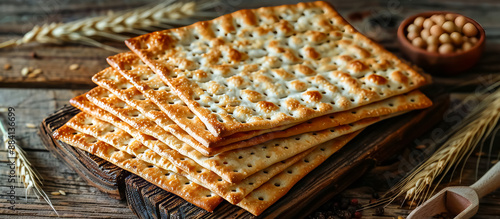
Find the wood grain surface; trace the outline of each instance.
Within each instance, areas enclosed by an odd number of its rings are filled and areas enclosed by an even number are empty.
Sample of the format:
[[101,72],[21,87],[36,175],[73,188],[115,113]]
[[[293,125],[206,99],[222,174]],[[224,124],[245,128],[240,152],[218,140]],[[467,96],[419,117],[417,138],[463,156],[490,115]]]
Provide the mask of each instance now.
[[[16,117],[18,121],[16,136],[21,145],[28,153],[28,158],[44,178],[44,190],[49,193],[60,189],[66,191],[67,196],[57,196],[49,195],[61,216],[67,218],[75,217],[84,218],[134,218],[135,216],[124,201],[118,201],[99,191],[82,179],[72,170],[46,150],[35,129],[26,127],[26,124],[38,124],[51,113],[64,105],[72,97],[85,91],[94,86],[91,82],[91,76],[107,66],[105,58],[113,53],[102,49],[76,44],[51,45],[32,44],[12,48],[0,49],[0,108],[15,107],[17,111]],[[464,94],[460,98],[466,98],[474,95],[475,89],[485,81],[489,81],[500,73],[500,26],[498,20],[500,20],[500,2],[493,0],[426,0],[420,1],[398,0],[353,0],[347,1],[335,0],[329,2],[360,31],[377,41],[391,51],[399,55],[395,35],[395,31],[399,22],[409,15],[428,10],[446,10],[464,14],[476,20],[485,28],[487,36],[486,50],[479,64],[463,75],[448,78],[434,77],[434,82],[444,87],[451,88],[461,84],[470,84],[455,91]],[[110,10],[122,10],[134,8],[153,1],[126,0],[110,1],[99,0],[49,1],[24,0],[22,1],[0,1],[0,42],[20,37],[35,25],[52,22],[66,22],[86,17],[106,14]],[[16,211],[9,210],[6,193],[11,185],[8,181],[6,152],[2,151],[0,155],[0,217],[9,217],[14,215],[28,217],[55,217],[56,215],[44,201],[32,196],[25,197],[24,190],[16,183]],[[389,184],[383,174],[400,168],[401,161],[397,160],[392,165],[377,167],[342,194],[346,197],[355,197],[366,203],[369,199],[369,193],[373,190],[381,192],[387,189]],[[299,1],[241,0],[223,0],[224,4],[216,10],[222,14],[238,9],[298,2]],[[499,214],[500,195],[497,191],[481,200],[479,218],[490,218]],[[468,185],[475,181],[475,161],[471,161],[465,166],[462,183]],[[44,71],[39,77],[33,78],[22,77],[20,70],[25,67],[39,68]],[[401,209],[395,204],[386,208],[386,216],[407,215],[407,210]],[[479,173],[484,173],[488,161],[482,157]],[[117,42],[106,43],[125,50],[124,44]],[[82,66],[77,70],[69,70],[70,64],[78,64]],[[374,210],[369,210],[364,214],[374,218],[387,218],[378,216],[371,216]],[[13,67],[7,71],[2,67],[7,63]],[[491,156],[491,160],[496,159],[498,151]],[[5,119],[4,113],[0,112],[1,119]]]

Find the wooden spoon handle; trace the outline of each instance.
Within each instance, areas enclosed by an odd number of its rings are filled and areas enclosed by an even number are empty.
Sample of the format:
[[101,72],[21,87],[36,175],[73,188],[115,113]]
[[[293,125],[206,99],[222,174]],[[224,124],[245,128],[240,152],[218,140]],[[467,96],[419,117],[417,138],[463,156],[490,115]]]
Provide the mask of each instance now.
[[481,198],[486,195],[492,192],[498,188],[500,187],[500,162],[497,162],[494,166],[481,177],[477,182],[470,186],[472,188],[477,192],[479,198]]

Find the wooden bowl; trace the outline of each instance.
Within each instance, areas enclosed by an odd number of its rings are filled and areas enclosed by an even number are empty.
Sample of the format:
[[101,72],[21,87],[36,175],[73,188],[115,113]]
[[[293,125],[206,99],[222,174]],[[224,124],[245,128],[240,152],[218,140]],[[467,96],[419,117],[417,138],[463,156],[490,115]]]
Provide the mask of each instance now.
[[475,25],[478,30],[478,42],[469,50],[460,52],[456,52],[449,54],[441,54],[427,51],[427,50],[414,46],[407,38],[407,28],[417,17],[421,16],[425,18],[428,18],[436,14],[453,14],[459,16],[463,16],[460,14],[442,11],[433,11],[431,12],[426,12],[414,15],[404,20],[399,26],[397,34],[400,48],[404,55],[408,58],[415,64],[429,72],[436,75],[452,75],[460,73],[474,66],[479,60],[484,49],[485,41],[485,32],[479,23],[469,18],[464,16],[468,20],[467,21]]

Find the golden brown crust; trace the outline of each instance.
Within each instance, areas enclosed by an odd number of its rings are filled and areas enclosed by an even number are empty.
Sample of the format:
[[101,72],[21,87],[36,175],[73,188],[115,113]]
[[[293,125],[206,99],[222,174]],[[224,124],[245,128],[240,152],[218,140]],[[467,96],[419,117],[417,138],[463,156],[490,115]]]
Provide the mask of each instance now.
[[[325,115],[291,127],[287,126],[283,126],[272,129],[251,131],[247,132],[237,133],[227,137],[222,137],[210,138],[213,140],[218,138],[218,142],[213,142],[213,147],[223,147],[221,148],[206,148],[208,154],[201,150],[206,156],[240,148],[246,147],[261,143],[276,138],[283,138],[303,133],[326,129],[340,125],[344,125],[367,117],[385,115],[397,112],[424,108],[429,106],[433,103],[423,94],[417,90],[404,95],[395,96],[382,101],[370,104],[347,111]],[[161,116],[156,116],[163,113],[155,109],[148,110],[155,105],[147,98],[138,100],[130,97],[140,96],[141,93],[125,79],[111,69],[107,69],[95,75],[93,81],[105,87],[127,103],[139,110],[163,128],[169,131],[177,137],[182,140],[193,146],[190,142],[194,141],[181,128],[170,122],[163,122],[160,120],[165,120],[165,115]],[[116,88],[120,87],[129,87],[124,90]],[[205,135],[213,136],[205,130]],[[116,102],[115,98],[109,102]],[[267,134],[263,133],[271,132]]]
[[388,115],[394,113],[414,110],[426,108],[432,105],[432,101],[423,94],[419,90],[415,90],[403,95],[396,96],[374,103],[349,110],[330,114],[315,118],[312,119],[303,123],[297,124],[280,131],[275,131],[263,134],[247,139],[242,139],[241,141],[223,146],[224,149],[234,149],[246,147],[271,140],[288,137],[304,133],[323,130],[342,125],[345,125],[368,117],[372,117]]
[[[94,82],[106,88],[128,104],[133,106],[159,125],[179,138],[196,148],[201,147],[197,142],[208,148],[199,151],[207,155],[211,155],[257,144],[274,138],[283,137],[319,130],[337,126],[334,122],[329,122],[329,118],[339,113],[330,114],[321,117],[324,121],[316,118],[306,122],[289,134],[285,131],[280,131],[295,125],[291,124],[273,128],[236,133],[225,137],[214,137],[207,129],[203,128],[204,124],[181,103],[177,103],[178,99],[167,99],[173,95],[167,93],[170,91],[162,91],[155,95],[156,91],[147,91],[143,93],[154,93],[140,99],[134,98],[138,96],[142,97],[141,93],[126,79],[109,67],[93,76]],[[339,123],[339,125],[350,123],[366,117],[383,115],[402,110],[418,109],[427,107],[431,105],[431,101],[419,92],[409,92],[415,101],[410,103],[411,98],[407,96],[406,101],[400,100],[402,95],[389,98],[385,100],[359,107],[353,110],[363,109],[364,107],[372,109],[372,111],[362,110],[355,116],[347,115],[343,123]],[[109,58],[110,62],[117,68],[123,68],[123,61],[131,66],[131,70],[120,69],[130,80],[140,77],[139,73],[143,72],[144,78],[150,78],[146,80],[136,80],[135,86],[142,87],[151,87],[163,82],[156,82],[157,78],[154,73],[146,66],[138,61],[138,57],[130,53],[124,53]],[[268,106],[275,110],[276,105],[266,101],[260,101],[264,97],[259,97],[258,93],[251,90],[242,90],[243,97],[249,96],[256,103],[260,110],[269,111]],[[177,112],[183,111],[187,119],[178,119],[176,123],[185,123],[180,127],[168,119],[166,114],[172,114],[171,110]],[[322,96],[318,91],[309,91],[304,93],[302,99],[313,102]],[[288,103],[294,111],[301,103],[292,98]],[[166,113],[157,110],[150,98],[156,101]],[[324,77],[317,75],[313,81],[325,81]],[[297,83],[306,84],[295,79],[291,84],[298,87]],[[395,103],[391,110],[387,110],[387,103]],[[242,109],[235,107],[234,112]],[[186,133],[182,127],[188,127]],[[334,125],[329,127],[325,124]],[[383,109],[378,109],[379,105]]]
[[302,159],[298,161],[284,171],[274,177],[257,189],[252,192],[239,203],[237,205],[243,208],[256,216],[260,215],[262,212],[273,204],[288,192],[296,183],[310,172],[317,167],[329,157],[341,148],[357,135],[360,131],[340,137],[324,143],[315,147],[312,152]]
[[[187,110],[185,120],[194,121],[183,125],[183,127],[194,126],[197,128],[191,130],[190,135],[178,125],[171,120],[167,114],[162,111],[159,107],[125,78],[111,68],[107,68],[93,76],[93,81],[103,88],[95,88],[100,93],[104,93],[106,89],[113,94],[108,97],[101,95],[101,100],[112,104],[124,105],[117,98],[124,101],[127,106],[126,112],[135,108],[162,128],[198,150],[206,156],[212,155],[237,148],[239,148],[236,144],[229,148],[213,148],[247,139],[268,132],[285,129],[290,126],[285,126],[264,130],[257,130],[240,133],[236,133],[230,136],[224,137],[215,137],[205,129],[200,127],[204,127],[204,124],[191,113],[187,107],[181,103],[178,103],[178,99],[168,99],[168,95],[160,95],[165,99],[161,100],[157,99],[166,105],[177,105],[179,106],[169,108],[177,111]],[[204,139],[203,144],[197,140]]]
[[[363,36],[350,25],[326,2],[310,2],[297,4],[238,11],[207,22],[201,22],[185,27],[151,33],[127,40],[127,45],[167,83],[200,119],[214,136],[225,136],[238,132],[270,128],[303,121],[326,114],[350,109],[410,91],[424,84],[426,80],[412,68],[374,42]],[[279,107],[278,110],[259,111],[257,104],[250,98],[244,98],[240,90],[251,90],[267,97],[265,100]],[[288,72],[292,78],[306,83],[307,90],[298,85],[299,90],[287,89],[290,84],[288,80],[272,73],[277,69]],[[326,94],[317,102],[319,95],[307,96],[312,98],[310,102],[302,98],[304,92],[315,91]],[[237,89],[233,88],[228,77],[235,75],[241,77]],[[326,79],[319,83],[312,83],[318,75]],[[201,70],[206,73],[198,77],[193,76],[193,72]],[[234,105],[244,108],[236,113],[231,113]],[[320,55],[315,59],[311,59],[312,48]],[[247,19],[250,13],[256,19]],[[210,58],[201,54],[213,54]],[[401,74],[393,74],[398,70]]]
[[[107,121],[118,122],[116,118],[109,119],[114,114],[124,119],[126,123],[132,123],[128,127],[137,127],[140,131],[153,136],[165,144],[158,144],[146,145],[162,156],[168,156],[167,151],[172,149],[193,160],[201,166],[212,171],[228,182],[236,183],[241,181],[249,176],[278,162],[294,156],[318,144],[355,131],[379,121],[380,117],[367,118],[348,125],[339,126],[329,129],[311,133],[306,133],[299,135],[286,138],[273,140],[260,144],[232,151],[224,152],[213,156],[207,157],[187,144],[166,133],[160,134],[146,130],[141,130],[141,124],[145,124],[150,120],[141,117],[122,113],[113,106],[107,106],[114,113],[112,114],[97,107],[89,107],[89,101],[82,98],[73,98],[71,103],[85,110],[94,108],[96,111],[90,110],[85,112]],[[392,115],[381,117],[386,118]],[[162,146],[167,148],[158,148]]]
[[212,212],[215,208],[222,200],[222,198],[199,185],[191,182],[186,178],[173,172],[155,166],[141,160],[123,151],[117,149],[108,144],[98,140],[92,136],[80,133],[68,126],[63,126],[54,132],[54,137],[75,147],[79,148],[97,156],[139,176],[165,190],[177,195],[189,202],[208,211]]
[[[213,143],[218,141],[218,138],[212,135],[206,128],[204,123],[194,114],[189,109],[167,85],[152,71],[132,52],[128,52],[108,57],[108,63],[112,66],[140,91],[146,97],[153,102],[174,122],[193,137],[201,144],[207,147],[213,146]],[[98,84],[105,83],[110,83],[109,76],[114,69],[108,68],[97,74],[93,77],[93,81]],[[116,77],[122,85],[126,83],[122,78]]]
[[[230,183],[221,179],[217,174],[199,165],[191,159],[180,154],[158,141],[153,138],[144,137],[139,135],[138,140],[134,139],[133,135],[137,136],[139,132],[124,124],[117,123],[118,127],[110,123],[101,120],[89,114],[83,113],[79,113],[67,122],[65,125],[77,131],[93,136],[99,140],[107,143],[116,148],[136,156],[140,159],[158,166],[164,169],[179,173],[186,177],[190,180],[212,191],[227,200],[232,204],[236,204],[249,193],[289,166],[307,155],[311,151],[306,151],[293,157],[273,165],[257,173],[252,175],[239,183]],[[125,126],[127,131],[120,128]],[[155,148],[161,155],[155,152]],[[126,144],[128,142],[132,143]]]

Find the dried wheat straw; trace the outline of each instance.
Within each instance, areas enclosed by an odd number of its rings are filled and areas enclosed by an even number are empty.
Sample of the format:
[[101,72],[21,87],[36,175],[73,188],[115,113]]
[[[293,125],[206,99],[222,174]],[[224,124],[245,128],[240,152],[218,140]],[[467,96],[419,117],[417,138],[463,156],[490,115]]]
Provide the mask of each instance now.
[[32,167],[29,161],[26,156],[26,152],[16,143],[9,143],[9,135],[5,128],[3,121],[0,118],[0,131],[3,138],[3,142],[5,146],[5,151],[11,146],[15,147],[12,151],[16,154],[13,156],[7,156],[9,160],[14,158],[16,175],[18,176],[18,182],[23,184],[26,190],[25,191],[26,198],[33,189],[34,193],[38,198],[41,197],[45,200],[58,216],[59,216],[58,212],[55,209],[49,198],[46,194],[41,187],[42,183],[42,179],[39,175],[37,171]]
[[[499,121],[500,115],[500,88],[494,92],[486,95],[464,119],[461,123],[457,130],[429,159],[414,169],[398,183],[386,193],[391,195],[380,200],[376,203],[370,204],[363,207],[364,209],[391,203],[398,197],[404,195],[406,200],[410,203],[415,203],[420,204],[431,197],[440,183],[448,172],[454,173],[459,163],[467,159],[481,140],[487,138],[491,133],[496,131],[495,127]],[[500,82],[498,82],[486,89],[486,93],[498,87]]]
[[157,5],[153,6],[138,8],[131,11],[115,13],[109,13],[108,15],[78,20],[66,23],[53,23],[36,26],[30,31],[25,34],[21,39],[13,39],[0,44],[0,48],[25,44],[32,42],[60,44],[66,42],[77,42],[97,47],[116,52],[122,52],[121,50],[104,44],[96,40],[97,37],[105,38],[117,41],[123,41],[129,38],[125,33],[137,35],[141,35],[155,30],[172,28],[172,25],[187,25],[194,22],[193,18],[200,18],[205,19],[218,16],[215,12],[203,11],[217,6],[218,1],[204,2],[177,2],[174,0],[168,0]]
[[484,136],[484,139],[491,134],[497,124],[500,117],[500,89],[495,92],[485,97],[463,121],[464,126],[459,130],[449,139],[445,142],[441,148],[415,171],[404,179],[401,184],[394,188],[400,190],[398,195],[405,194],[405,199],[419,202],[416,203],[420,203],[431,197],[438,186],[431,186],[435,179],[438,179],[437,185],[443,180],[445,174],[451,170],[455,170],[457,165],[468,157]]

